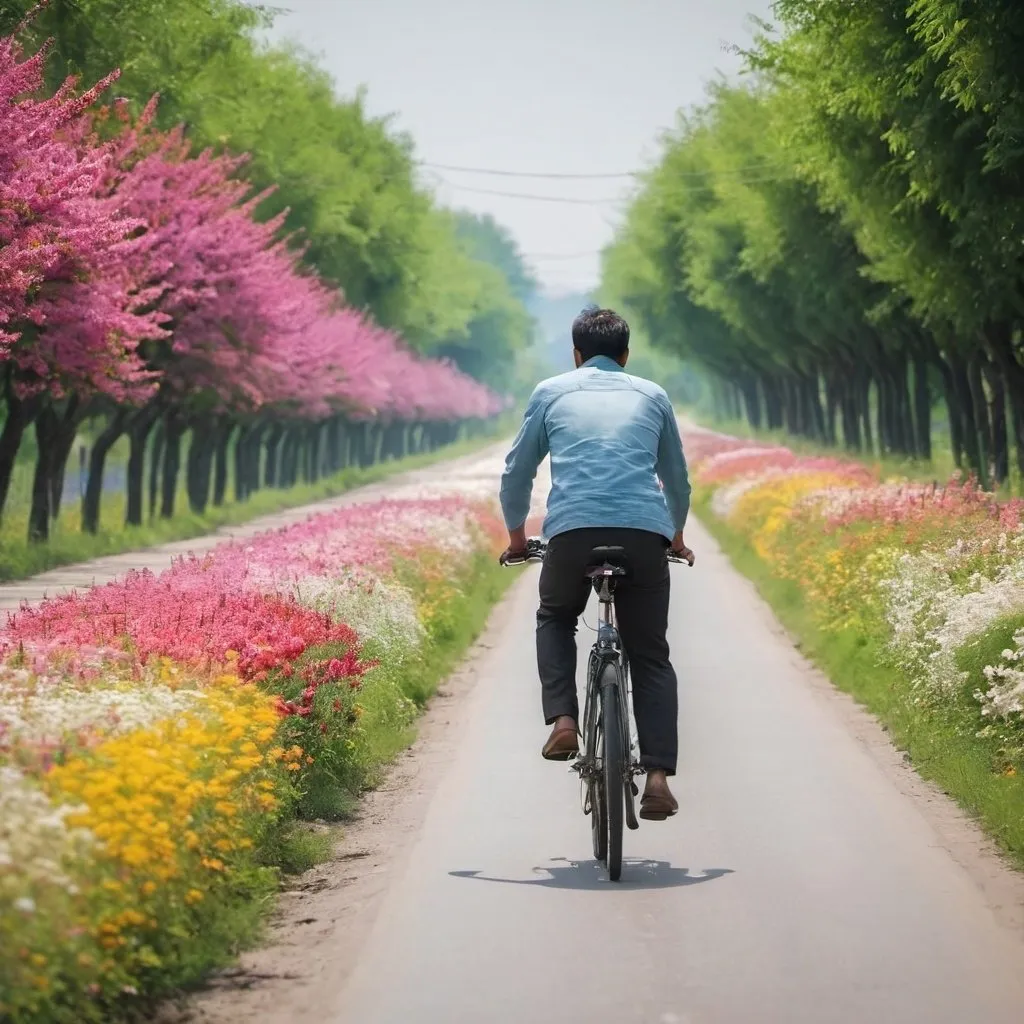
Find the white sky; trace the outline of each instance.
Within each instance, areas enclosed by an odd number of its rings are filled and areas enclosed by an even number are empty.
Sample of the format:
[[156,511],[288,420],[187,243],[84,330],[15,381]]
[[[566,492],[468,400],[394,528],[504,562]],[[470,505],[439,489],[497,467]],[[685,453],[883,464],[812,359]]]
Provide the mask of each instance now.
[[[620,173],[649,165],[656,157],[659,131],[673,125],[677,109],[701,100],[703,85],[719,72],[732,73],[739,63],[726,46],[750,42],[749,13],[769,18],[771,0],[381,0],[269,0],[282,11],[272,35],[296,39],[320,56],[344,96],[365,85],[371,114],[396,114],[395,126],[412,134],[422,161],[465,167],[549,173]],[[492,214],[511,229],[546,288],[552,292],[585,289],[597,284],[600,248],[609,241],[630,180],[541,180],[423,169],[442,203]],[[467,188],[571,198],[585,203],[545,202],[474,193]]]

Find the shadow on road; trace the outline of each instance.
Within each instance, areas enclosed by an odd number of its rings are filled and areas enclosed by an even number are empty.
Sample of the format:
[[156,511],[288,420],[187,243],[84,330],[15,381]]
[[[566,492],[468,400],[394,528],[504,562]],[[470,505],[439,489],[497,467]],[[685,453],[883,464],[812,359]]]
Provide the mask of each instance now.
[[693,885],[713,880],[732,873],[732,869],[718,868],[691,874],[689,868],[674,867],[666,861],[624,859],[621,882],[610,883],[603,865],[595,860],[571,861],[564,857],[552,860],[552,866],[533,868],[538,877],[527,879],[504,878],[485,875],[479,871],[467,870],[448,872],[453,877],[508,884],[572,890],[592,890],[605,889],[612,885],[632,889],[662,889]]

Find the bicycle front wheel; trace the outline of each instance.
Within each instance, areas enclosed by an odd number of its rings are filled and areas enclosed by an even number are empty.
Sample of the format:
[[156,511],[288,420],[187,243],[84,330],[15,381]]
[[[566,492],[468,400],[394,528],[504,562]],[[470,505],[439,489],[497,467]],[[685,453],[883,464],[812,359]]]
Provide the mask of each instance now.
[[619,692],[620,681],[616,664],[609,664],[604,667],[600,680],[601,706],[601,728],[603,744],[603,760],[601,776],[607,843],[606,863],[610,881],[618,881],[621,875],[624,807],[624,787],[626,782],[624,773],[625,753],[623,738],[624,733]]

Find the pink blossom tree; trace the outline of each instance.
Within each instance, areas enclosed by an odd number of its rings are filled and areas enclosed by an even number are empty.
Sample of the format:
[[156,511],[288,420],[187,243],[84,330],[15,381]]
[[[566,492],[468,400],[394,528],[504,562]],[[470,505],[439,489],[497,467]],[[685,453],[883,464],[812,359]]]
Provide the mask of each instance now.
[[[51,513],[58,507],[65,463],[82,417],[105,413],[107,420],[93,447],[83,511],[83,528],[97,530],[105,460],[113,444],[127,432],[130,443],[127,521],[142,523],[145,455],[155,426],[150,482],[151,507],[161,491],[160,513],[171,516],[180,475],[183,437],[191,431],[185,476],[192,508],[202,512],[209,498],[212,472],[214,502],[223,501],[232,442],[238,498],[262,485],[281,486],[359,461],[363,464],[452,440],[460,422],[485,420],[502,406],[498,397],[447,362],[429,359],[408,349],[397,336],[344,304],[342,296],[302,269],[302,250],[280,235],[285,214],[261,223],[256,212],[263,199],[239,176],[245,157],[193,151],[182,129],[163,134],[152,129],[155,101],[132,126],[123,105],[87,113],[115,75],[78,97],[70,80],[51,99],[39,99],[45,50],[26,59],[13,38],[0,39],[0,375],[6,414],[0,438],[0,512],[24,429],[34,423],[40,445],[29,535],[44,540]],[[112,115],[121,123],[102,140],[94,126]]]
[[42,86],[43,51],[25,60],[14,38],[0,39],[0,369],[6,415],[0,441],[0,512],[5,504],[13,465],[26,427],[34,422],[39,443],[29,528],[31,540],[46,540],[55,494],[59,495],[64,463],[84,408],[91,396],[101,393],[121,402],[142,395],[152,384],[136,351],[141,341],[159,335],[159,317],[142,311],[153,297],[147,290],[132,288],[118,269],[133,248],[129,236],[138,226],[97,193],[112,158],[109,148],[83,136],[79,123],[83,112],[116,75],[76,98],[70,80],[50,100],[31,97]]

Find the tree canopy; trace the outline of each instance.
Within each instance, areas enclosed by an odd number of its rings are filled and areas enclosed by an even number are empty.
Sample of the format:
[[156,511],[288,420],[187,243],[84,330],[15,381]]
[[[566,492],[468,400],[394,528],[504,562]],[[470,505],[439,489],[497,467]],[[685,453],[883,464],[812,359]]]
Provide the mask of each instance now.
[[695,359],[717,378],[722,399],[751,419],[829,441],[929,457],[933,393],[943,395],[955,456],[984,479],[1005,480],[1009,471],[1009,438],[1015,437],[1018,465],[1024,468],[1024,359],[1021,354],[1024,191],[1024,66],[1019,58],[1024,37],[1024,8],[1013,2],[974,4],[952,0],[862,0],[854,5],[818,0],[777,0],[778,32],[766,26],[746,57],[746,74],[739,83],[715,82],[701,107],[681,113],[604,259],[605,282],[641,317],[655,342]]

